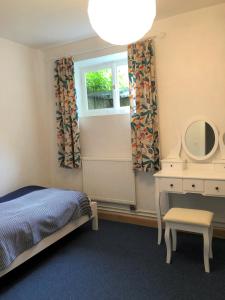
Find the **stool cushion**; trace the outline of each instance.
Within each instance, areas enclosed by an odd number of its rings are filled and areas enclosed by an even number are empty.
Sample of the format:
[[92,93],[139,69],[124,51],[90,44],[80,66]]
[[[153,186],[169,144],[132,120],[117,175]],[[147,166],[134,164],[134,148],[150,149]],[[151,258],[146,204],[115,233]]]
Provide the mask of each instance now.
[[209,227],[211,226],[214,213],[208,211],[191,209],[177,208],[171,208],[166,214],[163,219],[165,222],[169,222],[182,223],[186,224],[199,225]]

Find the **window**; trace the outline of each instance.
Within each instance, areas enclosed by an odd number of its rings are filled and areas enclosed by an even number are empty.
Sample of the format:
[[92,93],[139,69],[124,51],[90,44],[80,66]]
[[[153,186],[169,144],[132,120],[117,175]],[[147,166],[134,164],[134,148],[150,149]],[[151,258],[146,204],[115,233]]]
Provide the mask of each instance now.
[[123,113],[129,113],[129,82],[128,75],[127,52],[106,56],[76,63],[75,64],[76,86],[77,92],[79,113],[81,117],[86,116],[101,115]]
[[129,106],[129,88],[128,69],[128,65],[126,64],[122,65],[118,65],[117,70],[117,81],[119,93],[120,101],[120,107],[124,107]]

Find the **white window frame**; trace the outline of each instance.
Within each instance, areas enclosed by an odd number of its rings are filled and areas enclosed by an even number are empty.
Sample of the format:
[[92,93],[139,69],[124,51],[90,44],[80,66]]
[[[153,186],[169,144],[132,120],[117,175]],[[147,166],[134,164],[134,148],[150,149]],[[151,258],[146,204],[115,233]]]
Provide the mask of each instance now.
[[[98,116],[118,114],[130,114],[130,106],[120,107],[120,98],[118,85],[117,78],[117,67],[123,65],[127,65],[127,58],[118,59],[118,53],[117,55],[110,55],[107,62],[107,56],[102,57],[102,63],[101,61],[101,57],[94,59],[82,62],[75,64],[75,73],[76,79],[75,77],[77,95],[78,101],[78,109],[80,117],[93,116]],[[88,101],[86,84],[85,75],[88,72],[93,72],[104,69],[106,68],[111,68],[112,72],[113,90],[113,108],[92,109],[88,109]],[[111,59],[115,56],[117,59]],[[123,52],[121,56],[125,56]]]

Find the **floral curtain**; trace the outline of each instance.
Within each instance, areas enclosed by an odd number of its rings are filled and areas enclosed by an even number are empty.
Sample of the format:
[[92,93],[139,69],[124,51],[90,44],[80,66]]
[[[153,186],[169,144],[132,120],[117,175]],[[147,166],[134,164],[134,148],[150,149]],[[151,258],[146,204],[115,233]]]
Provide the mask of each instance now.
[[130,96],[131,118],[131,130],[132,148],[133,166],[135,170],[141,170],[146,172],[151,171],[156,171],[160,169],[159,152],[159,135],[158,122],[157,99],[155,64],[155,57],[153,44],[153,40],[144,40],[128,46],[128,62],[129,74]]
[[77,168],[81,167],[80,148],[80,135],[78,121],[78,114],[76,102],[76,96],[74,74],[74,62],[72,57],[59,59],[55,63],[55,78],[56,100],[56,110],[57,132],[58,156],[58,160],[61,167],[68,168]]

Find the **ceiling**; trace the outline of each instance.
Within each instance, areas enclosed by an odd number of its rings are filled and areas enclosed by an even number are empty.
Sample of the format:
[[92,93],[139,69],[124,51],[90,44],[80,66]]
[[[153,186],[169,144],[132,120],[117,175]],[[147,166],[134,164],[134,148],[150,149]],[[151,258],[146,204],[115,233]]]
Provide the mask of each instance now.
[[[92,29],[88,20],[87,11],[88,0],[4,0],[0,0],[0,37],[8,39],[33,47],[42,48],[54,45],[66,43],[83,39],[90,37],[95,36],[95,32]],[[157,0],[157,19],[166,18],[178,14],[197,9],[225,2],[225,0]]]

